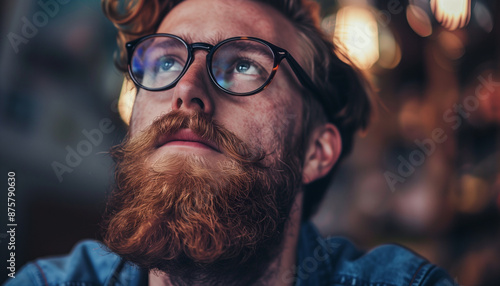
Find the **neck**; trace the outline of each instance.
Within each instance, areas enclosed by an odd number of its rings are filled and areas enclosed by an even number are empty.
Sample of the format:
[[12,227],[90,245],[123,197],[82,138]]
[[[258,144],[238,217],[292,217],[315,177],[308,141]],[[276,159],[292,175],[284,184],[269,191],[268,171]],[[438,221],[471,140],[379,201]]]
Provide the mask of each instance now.
[[[296,251],[300,230],[302,202],[303,193],[299,192],[296,197],[290,213],[289,219],[285,227],[283,239],[283,246],[281,251],[277,257],[272,261],[267,272],[259,279],[255,285],[265,285],[288,286],[292,285],[293,281],[291,273],[294,273],[296,261]],[[174,286],[169,276],[163,272],[153,271],[149,271],[149,286]],[[204,286],[202,285],[195,285],[198,286]]]

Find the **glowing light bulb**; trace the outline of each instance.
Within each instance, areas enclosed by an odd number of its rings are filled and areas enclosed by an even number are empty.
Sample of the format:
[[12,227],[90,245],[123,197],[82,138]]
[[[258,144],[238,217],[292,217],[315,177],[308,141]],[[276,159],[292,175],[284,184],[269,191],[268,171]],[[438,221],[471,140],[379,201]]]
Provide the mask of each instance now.
[[471,4],[470,0],[430,0],[431,8],[436,19],[442,26],[449,30],[453,30],[465,27],[468,23],[470,19],[471,9]]
[[345,55],[354,64],[361,69],[369,69],[379,58],[379,49],[378,28],[376,19],[372,12],[367,8],[354,6],[348,6],[340,9],[337,13],[333,41],[339,49],[340,54],[339,56],[342,60],[347,61],[343,55]]

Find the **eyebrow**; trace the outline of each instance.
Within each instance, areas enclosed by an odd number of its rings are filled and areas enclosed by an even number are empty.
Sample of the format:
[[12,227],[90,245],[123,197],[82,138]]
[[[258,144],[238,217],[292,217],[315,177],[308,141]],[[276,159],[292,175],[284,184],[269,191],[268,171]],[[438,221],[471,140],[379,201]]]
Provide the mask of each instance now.
[[193,38],[192,34],[187,34],[181,33],[176,35],[183,39],[186,43],[191,44],[196,42],[200,42],[207,43],[213,45],[215,45],[220,42],[231,37],[224,37],[220,31],[215,34],[215,35],[208,37],[204,35],[198,36],[196,36],[197,40],[195,41]]
[[257,44],[257,42],[252,41],[248,41],[245,43],[240,42],[236,41],[231,44],[239,48],[240,48],[240,52],[248,52],[246,51],[256,52],[260,55],[272,60],[274,59],[272,50],[266,45],[261,44]]

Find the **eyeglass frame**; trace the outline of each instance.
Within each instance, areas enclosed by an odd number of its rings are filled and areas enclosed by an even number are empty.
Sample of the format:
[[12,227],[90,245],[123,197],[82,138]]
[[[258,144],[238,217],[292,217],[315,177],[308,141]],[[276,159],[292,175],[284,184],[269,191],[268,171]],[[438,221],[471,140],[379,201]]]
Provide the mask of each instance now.
[[[312,92],[315,97],[321,102],[318,90],[311,79],[305,71],[291,55],[288,51],[273,44],[259,38],[242,36],[238,37],[232,37],[224,40],[214,45],[208,43],[198,42],[189,44],[180,37],[172,34],[162,33],[157,33],[144,36],[126,43],[125,45],[128,57],[128,70],[130,77],[135,84],[141,88],[150,91],[161,91],[174,88],[187,71],[194,60],[194,50],[199,49],[207,51],[206,60],[206,65],[207,71],[212,81],[218,88],[227,93],[236,96],[248,96],[256,94],[267,88],[272,81],[282,60],[286,59],[293,72],[301,84]],[[219,47],[229,42],[238,40],[250,40],[258,42],[267,46],[272,51],[274,60],[272,71],[267,80],[258,88],[250,92],[242,93],[233,92],[221,86],[216,80],[211,68],[212,62],[212,57]],[[185,65],[182,71],[176,79],[170,84],[160,88],[149,88],[143,85],[136,80],[132,72],[131,64],[135,49],[140,43],[154,37],[165,37],[174,38],[180,41],[186,48],[188,53]]]

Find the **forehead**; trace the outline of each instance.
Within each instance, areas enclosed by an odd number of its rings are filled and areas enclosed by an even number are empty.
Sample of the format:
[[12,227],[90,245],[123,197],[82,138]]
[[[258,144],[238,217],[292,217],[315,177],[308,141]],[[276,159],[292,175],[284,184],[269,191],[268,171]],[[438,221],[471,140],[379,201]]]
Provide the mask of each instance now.
[[247,0],[185,0],[175,7],[163,20],[158,29],[157,33],[168,33],[175,34],[183,38],[189,42],[207,42],[213,44],[230,37],[245,36],[257,37],[263,39],[288,50],[293,54],[297,44],[297,36],[294,28],[291,22],[284,17],[280,12],[265,3]]

